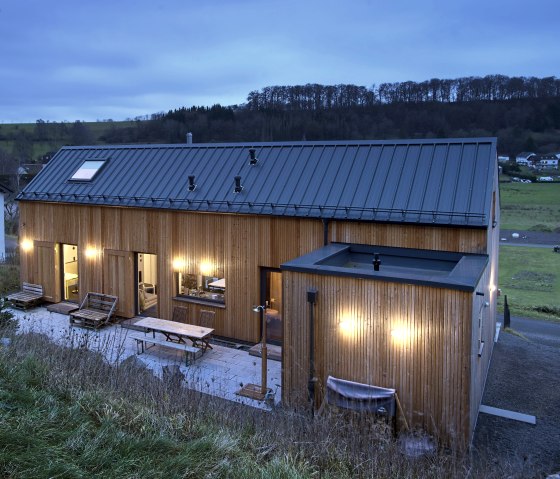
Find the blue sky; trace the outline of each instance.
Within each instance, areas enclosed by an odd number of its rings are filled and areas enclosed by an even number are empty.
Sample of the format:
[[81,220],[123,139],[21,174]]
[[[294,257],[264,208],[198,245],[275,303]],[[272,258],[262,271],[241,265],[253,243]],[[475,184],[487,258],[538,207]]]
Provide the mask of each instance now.
[[531,2],[492,0],[349,0],[345,1],[291,0],[198,0],[0,0],[0,122],[64,121],[132,118],[183,106],[245,103],[249,91],[272,85],[321,84],[350,83],[367,86],[387,82],[495,74],[534,76],[559,76],[560,57],[559,34],[560,2],[556,0],[535,0]]

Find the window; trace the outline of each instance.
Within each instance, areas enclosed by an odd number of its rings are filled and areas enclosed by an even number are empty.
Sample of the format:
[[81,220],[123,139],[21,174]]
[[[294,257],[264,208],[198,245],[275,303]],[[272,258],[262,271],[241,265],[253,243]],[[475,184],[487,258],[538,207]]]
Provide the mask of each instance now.
[[104,165],[107,160],[85,160],[77,171],[73,175],[70,179],[76,181],[91,181]]
[[177,272],[175,274],[176,290],[178,296],[193,299],[219,303],[225,303],[225,279],[217,277]]

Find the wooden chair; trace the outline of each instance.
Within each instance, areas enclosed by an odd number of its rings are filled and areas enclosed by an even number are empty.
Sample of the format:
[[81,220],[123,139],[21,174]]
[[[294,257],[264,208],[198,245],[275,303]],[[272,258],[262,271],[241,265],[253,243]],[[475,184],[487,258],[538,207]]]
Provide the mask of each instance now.
[[174,307],[173,312],[172,321],[179,322],[179,323],[188,324],[188,319],[189,315],[188,312],[188,308],[184,307],[183,307],[178,306]]
[[[200,326],[210,328],[214,328],[214,322],[215,312],[206,310],[200,310],[199,324]],[[206,338],[201,340],[203,344],[203,350],[206,351],[206,349],[213,349],[209,342],[211,335]]]
[[100,293],[88,292],[78,309],[69,313],[70,326],[74,325],[92,329],[97,329],[106,324],[111,320],[116,309],[118,301],[118,297]]
[[23,282],[22,289],[21,291],[9,295],[6,299],[11,303],[13,307],[25,310],[31,307],[38,306],[43,300],[43,289],[42,285],[39,285]]

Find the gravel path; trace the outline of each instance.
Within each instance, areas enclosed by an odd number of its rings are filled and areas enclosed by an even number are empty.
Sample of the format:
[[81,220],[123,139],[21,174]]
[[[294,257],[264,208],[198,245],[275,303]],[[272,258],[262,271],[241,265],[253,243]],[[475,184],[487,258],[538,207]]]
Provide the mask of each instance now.
[[479,417],[473,443],[475,456],[485,460],[491,455],[495,455],[514,465],[519,472],[519,477],[544,477],[548,474],[560,472],[560,324],[520,318],[511,318],[511,326],[514,333],[501,332],[499,340],[495,345],[485,391],[482,403],[486,405],[536,416],[536,425],[529,424],[481,413]]

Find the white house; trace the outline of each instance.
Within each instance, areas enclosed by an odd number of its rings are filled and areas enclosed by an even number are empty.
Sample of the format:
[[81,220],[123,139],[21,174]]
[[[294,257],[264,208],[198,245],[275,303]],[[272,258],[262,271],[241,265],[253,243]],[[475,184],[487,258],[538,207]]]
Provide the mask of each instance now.
[[516,163],[519,164],[527,166],[531,163],[531,157],[536,156],[536,154],[531,152],[520,152],[516,157]]
[[506,163],[510,161],[510,160],[509,156],[498,156],[498,162],[501,163]]

